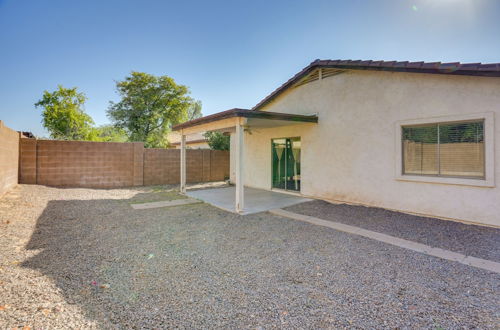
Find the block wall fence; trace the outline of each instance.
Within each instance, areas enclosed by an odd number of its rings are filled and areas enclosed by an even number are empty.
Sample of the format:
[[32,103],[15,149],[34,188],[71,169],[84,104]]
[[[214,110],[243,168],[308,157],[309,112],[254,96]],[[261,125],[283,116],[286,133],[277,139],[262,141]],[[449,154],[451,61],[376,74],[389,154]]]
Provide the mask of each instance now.
[[[128,143],[42,140],[21,138],[19,145],[20,154],[19,171],[19,183],[44,185],[62,187],[110,188],[149,185],[172,184],[178,184],[180,180],[180,149],[150,149],[144,148],[143,143]],[[229,178],[229,152],[212,150],[188,150],[186,154],[187,170],[187,182],[198,182],[221,181]]]
[[17,184],[18,180],[19,156],[19,133],[5,126],[1,120],[0,123],[0,197],[8,190]]

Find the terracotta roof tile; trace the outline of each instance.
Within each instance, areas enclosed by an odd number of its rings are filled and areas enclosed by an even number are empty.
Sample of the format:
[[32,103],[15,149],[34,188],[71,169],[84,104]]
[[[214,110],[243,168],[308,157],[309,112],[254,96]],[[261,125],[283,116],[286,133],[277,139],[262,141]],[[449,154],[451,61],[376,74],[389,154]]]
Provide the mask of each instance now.
[[335,60],[329,60],[321,61],[327,65],[334,65],[338,64],[341,60],[337,60],[339,59]]
[[429,63],[424,62],[421,67],[423,69],[434,69],[438,68],[441,63],[442,62],[427,62]]
[[440,70],[457,70],[460,65],[460,63],[458,62],[454,62],[450,63],[441,63],[439,67]]
[[349,63],[349,65],[358,66],[361,62],[361,60],[351,60]]
[[410,62],[405,66],[408,68],[421,68],[424,62],[422,61],[418,62]]
[[465,64],[461,64],[460,67],[461,70],[469,70],[473,71],[477,70],[481,63],[469,63]]
[[410,62],[408,61],[399,61],[395,63],[394,66],[395,67],[406,67],[406,65]]
[[367,61],[362,61],[358,64],[362,66],[367,66],[371,64],[373,61],[369,60],[365,60]]
[[381,67],[383,67],[388,68],[393,67],[396,62],[397,61],[383,61],[381,65]]
[[478,70],[481,71],[494,71],[499,72],[500,70],[500,64],[498,63],[494,63],[490,64],[481,64],[478,66]]

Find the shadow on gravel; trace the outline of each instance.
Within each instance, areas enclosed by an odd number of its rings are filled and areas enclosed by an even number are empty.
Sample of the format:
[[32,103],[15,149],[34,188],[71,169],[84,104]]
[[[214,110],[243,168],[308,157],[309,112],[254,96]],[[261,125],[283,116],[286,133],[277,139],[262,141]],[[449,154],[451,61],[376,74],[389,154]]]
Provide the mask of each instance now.
[[[113,326],[131,328],[161,326],[159,309],[163,307],[163,312],[169,312],[162,303],[154,300],[158,293],[167,290],[170,283],[163,274],[167,274],[169,265],[165,263],[165,253],[172,253],[172,243],[178,236],[157,221],[160,217],[165,224],[165,213],[173,213],[172,220],[179,223],[179,215],[185,213],[186,217],[195,212],[198,216],[201,205],[190,205],[188,210],[173,210],[163,208],[136,211],[131,208],[130,203],[154,201],[158,200],[158,194],[140,193],[129,199],[73,200],[54,200],[49,202],[37,221],[36,227],[25,249],[40,250],[38,254],[21,264],[21,266],[37,270],[51,278],[60,290],[67,303],[78,305],[89,320],[97,321],[104,329]],[[161,200],[180,198],[171,194],[163,194]]]

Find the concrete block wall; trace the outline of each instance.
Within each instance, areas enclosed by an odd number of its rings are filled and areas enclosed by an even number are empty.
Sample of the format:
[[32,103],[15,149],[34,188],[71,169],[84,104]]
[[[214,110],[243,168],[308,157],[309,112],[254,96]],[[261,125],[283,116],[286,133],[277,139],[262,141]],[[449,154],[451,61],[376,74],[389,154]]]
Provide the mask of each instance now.
[[143,157],[143,143],[126,143],[48,140],[22,139],[21,144],[21,164],[20,183],[28,183],[64,187],[82,187],[105,188],[132,186],[139,186],[143,184]]
[[36,149],[37,145],[37,139],[25,138],[21,136],[20,140],[19,149],[19,155],[20,153],[19,162],[19,183],[30,184],[36,184],[37,182],[36,178],[37,170],[37,153]]
[[195,182],[201,182],[203,179],[203,150],[186,150],[186,182],[190,183]]
[[215,150],[211,150],[210,157],[210,181],[219,181],[229,179],[230,175],[230,158],[229,151]]
[[176,184],[180,182],[180,150],[172,149],[163,149],[149,148],[144,150],[144,185],[172,184]]
[[0,122],[0,196],[2,195],[18,183],[19,159],[19,133],[5,126],[1,120]]
[[132,186],[140,186],[144,184],[144,148],[144,144],[139,142],[135,142],[134,144],[133,142],[133,174],[132,172],[133,178]]
[[[186,152],[186,178],[187,182],[200,182],[221,181],[229,178],[229,152],[204,149],[191,150],[189,148]],[[144,185],[169,184],[178,184],[180,179],[180,149],[144,149]]]
[[[108,188],[149,185],[172,184],[178,184],[180,180],[180,150],[172,149],[145,149],[142,143],[124,143],[41,140],[22,138],[20,142],[20,164],[19,183],[38,184],[62,187],[77,187]],[[229,177],[229,151],[199,150],[187,150],[187,182],[198,182],[221,181]]]

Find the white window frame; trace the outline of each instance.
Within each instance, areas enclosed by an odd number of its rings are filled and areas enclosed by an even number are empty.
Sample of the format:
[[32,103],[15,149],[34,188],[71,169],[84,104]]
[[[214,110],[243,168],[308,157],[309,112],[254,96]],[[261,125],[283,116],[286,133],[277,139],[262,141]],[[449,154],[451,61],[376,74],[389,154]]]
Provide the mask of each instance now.
[[[416,119],[398,121],[395,125],[395,137],[396,167],[395,179],[399,181],[406,181],[445,184],[474,186],[483,187],[495,187],[494,166],[495,161],[494,152],[494,112],[486,112],[484,113],[479,113],[458,115],[444,116]],[[403,174],[402,153],[402,128],[405,126],[442,123],[466,121],[472,121],[475,120],[484,120],[485,163],[485,179],[465,178],[435,176],[423,176],[407,174]]]

